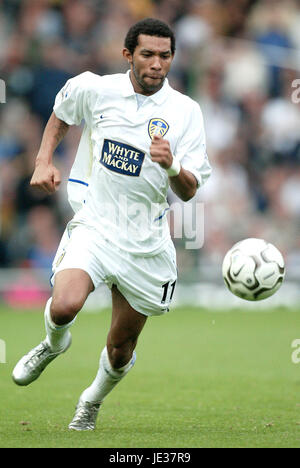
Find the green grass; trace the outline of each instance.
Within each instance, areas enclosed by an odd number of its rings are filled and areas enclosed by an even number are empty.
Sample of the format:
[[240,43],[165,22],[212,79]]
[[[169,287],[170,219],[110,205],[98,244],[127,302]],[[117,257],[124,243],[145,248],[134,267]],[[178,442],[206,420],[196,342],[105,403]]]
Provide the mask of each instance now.
[[91,383],[97,369],[99,355],[104,345],[110,321],[110,312],[106,310],[98,314],[81,313],[72,329],[73,343],[69,351],[50,365],[36,382],[27,387],[18,387],[11,380],[12,369],[19,358],[44,338],[43,312],[18,312],[0,309],[0,338],[6,341],[7,364],[0,364],[0,447],[96,447],[117,448],[270,447],[300,447],[300,364],[293,364],[291,360],[293,339],[300,338],[300,311],[279,309],[265,312],[242,311],[214,312],[197,309],[178,309],[165,316],[149,319],[139,341],[136,366],[107,398],[100,412],[97,428],[94,432],[77,433],[67,429],[80,393]]

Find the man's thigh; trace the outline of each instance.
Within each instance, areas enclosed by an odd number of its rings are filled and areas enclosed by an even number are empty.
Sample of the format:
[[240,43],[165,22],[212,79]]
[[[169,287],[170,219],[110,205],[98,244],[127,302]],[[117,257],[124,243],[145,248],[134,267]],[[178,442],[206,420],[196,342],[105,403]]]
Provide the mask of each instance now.
[[115,343],[116,346],[120,346],[127,341],[135,342],[136,341],[146,322],[147,316],[136,311],[128,302],[115,285],[112,286],[112,315],[110,333],[110,340]]
[[66,269],[59,272],[55,275],[55,279],[54,284],[52,298],[53,302],[62,301],[68,304],[73,303],[78,303],[82,307],[86,300],[89,294],[94,290],[94,286],[92,281],[90,277],[86,271],[85,271],[78,268],[74,269]]

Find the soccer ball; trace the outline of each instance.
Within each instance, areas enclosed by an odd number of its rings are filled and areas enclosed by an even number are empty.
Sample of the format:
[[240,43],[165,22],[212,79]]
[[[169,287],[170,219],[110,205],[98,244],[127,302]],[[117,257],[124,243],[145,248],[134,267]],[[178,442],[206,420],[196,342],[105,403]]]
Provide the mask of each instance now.
[[279,250],[272,244],[262,239],[248,238],[237,243],[228,251],[223,260],[222,271],[225,283],[231,292],[240,298],[251,301],[258,301],[272,296],[280,287],[283,281],[285,274],[285,267],[284,260]]

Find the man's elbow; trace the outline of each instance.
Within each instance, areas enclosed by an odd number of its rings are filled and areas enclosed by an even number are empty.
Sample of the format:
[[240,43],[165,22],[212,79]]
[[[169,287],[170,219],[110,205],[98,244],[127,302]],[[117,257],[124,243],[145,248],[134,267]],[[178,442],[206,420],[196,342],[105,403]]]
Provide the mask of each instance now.
[[185,190],[182,191],[182,195],[180,198],[183,200],[181,201],[187,202],[191,200],[196,194],[198,186],[198,182],[194,174],[190,173],[189,174],[190,179],[188,185],[186,185]]
[[195,195],[197,190],[198,189],[194,188],[192,189],[191,189],[187,192],[181,194],[180,197],[182,201],[187,202],[191,200]]

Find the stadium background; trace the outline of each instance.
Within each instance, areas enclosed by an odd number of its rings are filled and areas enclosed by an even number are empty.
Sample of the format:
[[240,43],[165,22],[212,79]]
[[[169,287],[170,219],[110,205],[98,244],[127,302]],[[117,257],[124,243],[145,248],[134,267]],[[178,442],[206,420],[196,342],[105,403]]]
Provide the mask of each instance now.
[[[174,239],[177,248],[180,279],[176,293],[175,302],[221,307],[226,303],[233,305],[242,303],[226,291],[221,279],[221,266],[223,255],[234,242],[247,237],[262,237],[275,244],[286,257],[287,279],[280,293],[268,300],[268,304],[290,305],[299,301],[300,236],[300,104],[292,100],[294,80],[300,79],[300,2],[293,0],[236,1],[232,0],[97,0],[0,0],[0,78],[6,83],[6,103],[0,103],[0,301],[19,308],[41,306],[49,295],[49,279],[52,260],[65,225],[72,215],[66,199],[65,185],[80,136],[80,128],[72,127],[56,152],[56,163],[62,172],[63,183],[57,195],[49,197],[32,190],[29,183],[44,127],[50,115],[56,94],[68,78],[87,70],[100,74],[123,72],[127,69],[121,54],[124,38],[130,25],[144,17],[152,16],[167,21],[176,32],[177,48],[174,64],[168,79],[175,88],[191,96],[201,104],[205,121],[208,154],[214,173],[190,204],[204,206],[204,243],[202,249],[186,249],[186,238]],[[109,298],[107,290],[101,292],[101,305],[107,305]],[[90,305],[99,306],[99,297],[92,296]],[[186,232],[194,221],[185,216]],[[170,203],[180,203],[170,192]],[[259,306],[243,302],[244,306]]]

